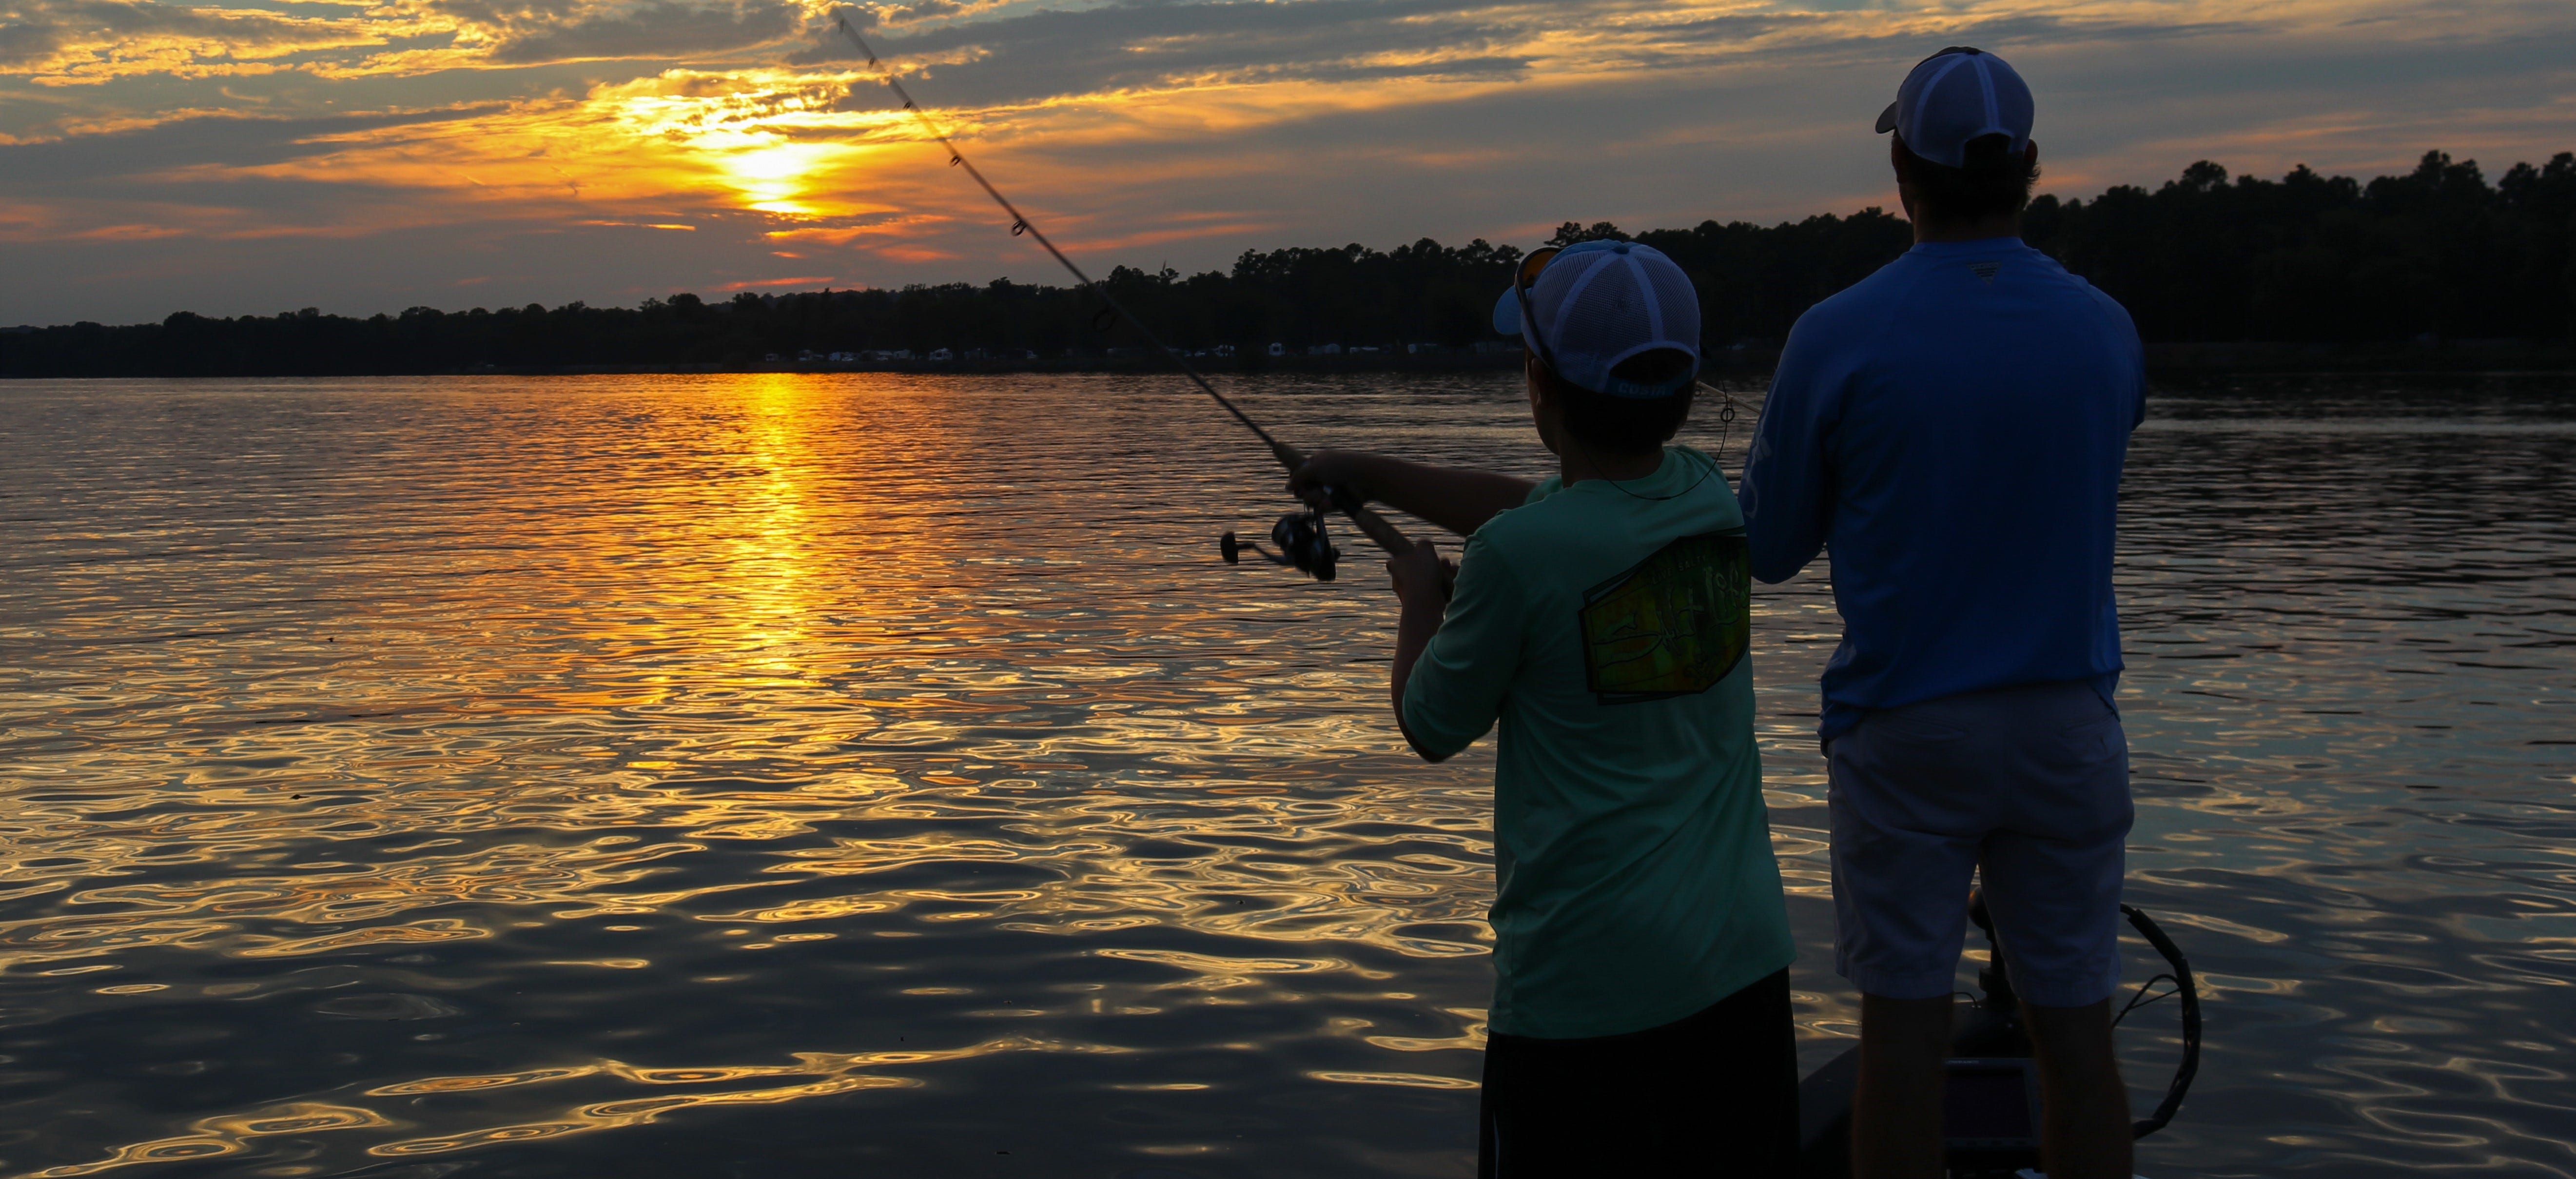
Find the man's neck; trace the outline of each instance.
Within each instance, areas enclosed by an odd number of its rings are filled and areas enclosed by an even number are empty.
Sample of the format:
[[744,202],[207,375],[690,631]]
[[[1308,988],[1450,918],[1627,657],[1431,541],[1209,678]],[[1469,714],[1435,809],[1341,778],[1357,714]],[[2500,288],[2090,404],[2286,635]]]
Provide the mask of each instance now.
[[1915,243],[1956,242],[2020,236],[2021,219],[2018,213],[1973,220],[1947,221],[1919,217],[1912,222]]
[[1664,456],[1662,449],[1634,454],[1600,454],[1570,446],[1567,453],[1560,456],[1560,475],[1564,485],[1571,486],[1585,479],[1606,479],[1619,482],[1626,482],[1651,476],[1662,467]]

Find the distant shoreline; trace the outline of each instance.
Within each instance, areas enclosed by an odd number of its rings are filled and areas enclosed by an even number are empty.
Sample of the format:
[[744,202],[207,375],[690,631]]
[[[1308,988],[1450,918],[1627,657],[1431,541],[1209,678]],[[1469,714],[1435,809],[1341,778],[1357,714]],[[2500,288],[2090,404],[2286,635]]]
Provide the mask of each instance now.
[[[2157,343],[2145,345],[2148,372],[2158,380],[2312,373],[2433,374],[2576,372],[2576,346],[2516,340],[2463,340],[2380,343]],[[1086,373],[1149,376],[1177,371],[1159,354],[1011,359],[911,360],[843,362],[785,361],[747,365],[635,365],[487,366],[439,371],[231,374],[222,376],[114,377],[0,376],[0,381],[146,379],[271,379],[424,376],[508,376],[781,374],[880,373],[923,376]],[[1512,371],[1522,367],[1521,354],[1514,351],[1264,356],[1192,356],[1191,363],[1208,375],[1353,375],[1367,373],[1439,374]],[[1703,372],[1712,381],[1758,381],[1776,368],[1778,349],[1745,347],[1712,351]]]
[[[16,376],[336,376],[453,373],[958,372],[1144,372],[1160,370],[1153,338],[1187,349],[1214,373],[1475,372],[1515,366],[1514,345],[1490,330],[1495,293],[1511,286],[1523,252],[1480,239],[1452,247],[1427,238],[1381,250],[1357,244],[1244,251],[1228,269],[1191,274],[1113,265],[1094,289],[1007,281],[735,294],[713,303],[685,291],[624,306],[413,307],[359,318],[306,308],[264,316],[173,313],[156,323],[0,327],[0,373]],[[2021,239],[2123,306],[2148,347],[2149,370],[2170,380],[2233,373],[2576,369],[2576,290],[2567,283],[2576,224],[2576,151],[2513,166],[2491,184],[2476,164],[2434,150],[2410,173],[2364,180],[2296,168],[2277,181],[2241,176],[2204,160],[2155,190],[2117,185],[2088,200],[2035,196],[2021,219]],[[1876,207],[1765,226],[1739,221],[1628,233],[1608,222],[1560,224],[1549,245],[1628,239],[1671,256],[1701,293],[1699,334],[1726,380],[1768,371],[1802,314],[1909,251],[1914,231],[1904,217]]]

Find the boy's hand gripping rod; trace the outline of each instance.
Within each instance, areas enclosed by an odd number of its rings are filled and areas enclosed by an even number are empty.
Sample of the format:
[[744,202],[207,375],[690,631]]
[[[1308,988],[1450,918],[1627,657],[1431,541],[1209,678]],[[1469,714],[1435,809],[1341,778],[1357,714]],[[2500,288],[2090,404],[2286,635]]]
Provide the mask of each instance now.
[[[1109,308],[1177,366],[1191,381],[1268,446],[1275,458],[1292,473],[1305,463],[1304,453],[1277,439],[1220,392],[1175,349],[1165,343],[1039,231],[964,155],[912,98],[892,72],[844,17],[835,26],[863,55],[922,126],[948,153],[951,166],[961,167],[1012,219],[1011,234],[1030,236],[1088,290],[1098,295]],[[1308,505],[1319,511],[1328,505],[1342,510],[1369,539],[1392,555],[1410,550],[1415,542],[1354,498],[1336,491],[1315,497]]]

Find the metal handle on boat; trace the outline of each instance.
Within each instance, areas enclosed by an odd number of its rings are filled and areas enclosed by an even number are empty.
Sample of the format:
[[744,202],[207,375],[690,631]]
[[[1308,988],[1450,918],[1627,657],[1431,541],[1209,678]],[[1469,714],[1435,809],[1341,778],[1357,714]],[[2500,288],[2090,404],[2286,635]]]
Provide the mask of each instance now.
[[2179,997],[2184,1053],[2163,1099],[2147,1118],[2136,1121],[2133,1127],[2133,1137],[2142,1138],[2164,1128],[2177,1113],[2197,1072],[2201,1049],[2202,1023],[2195,978],[2184,954],[2144,911],[2125,904],[2120,907],[2131,925],[2171,966]]

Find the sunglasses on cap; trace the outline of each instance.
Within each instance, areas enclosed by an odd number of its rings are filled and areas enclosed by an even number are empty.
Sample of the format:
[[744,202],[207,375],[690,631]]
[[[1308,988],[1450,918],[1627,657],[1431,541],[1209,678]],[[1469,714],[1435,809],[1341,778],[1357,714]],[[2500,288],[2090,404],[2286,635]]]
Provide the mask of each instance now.
[[1562,246],[1544,246],[1524,256],[1516,273],[1513,287],[1526,337],[1537,350],[1541,361],[1552,374],[1559,371],[1545,339],[1545,331],[1537,324],[1531,299],[1531,290],[1538,277],[1548,264],[1564,250]]

